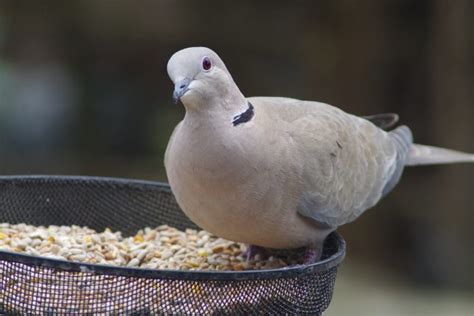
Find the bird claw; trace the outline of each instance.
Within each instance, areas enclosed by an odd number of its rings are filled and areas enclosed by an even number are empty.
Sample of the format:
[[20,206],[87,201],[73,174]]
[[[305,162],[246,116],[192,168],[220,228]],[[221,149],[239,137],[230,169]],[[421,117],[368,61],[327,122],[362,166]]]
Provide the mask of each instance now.
[[264,248],[259,246],[252,245],[248,245],[246,249],[243,254],[243,255],[247,262],[259,255],[263,258],[266,254],[266,252]]
[[322,255],[322,249],[317,248],[309,246],[305,250],[303,265],[307,265],[312,264],[320,260]]

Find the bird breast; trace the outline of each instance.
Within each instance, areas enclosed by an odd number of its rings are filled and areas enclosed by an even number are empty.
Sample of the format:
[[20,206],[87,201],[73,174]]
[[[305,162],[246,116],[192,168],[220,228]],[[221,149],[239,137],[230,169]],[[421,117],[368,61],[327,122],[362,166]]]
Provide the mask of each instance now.
[[288,230],[288,224],[301,232],[301,238],[294,241],[300,246],[306,242],[299,239],[309,236],[303,236],[304,230],[301,230],[301,218],[296,214],[297,194],[297,183],[283,180],[295,178],[282,175],[283,169],[288,173],[289,166],[282,166],[281,161],[292,161],[281,156],[287,154],[269,143],[259,143],[258,131],[240,129],[239,132],[214,130],[210,132],[193,130],[182,127],[173,138],[173,142],[168,149],[167,168],[169,182],[179,204],[190,219],[198,225],[214,234],[227,239],[270,247],[292,247],[294,244],[285,244],[289,240],[277,240],[286,234],[281,230]]

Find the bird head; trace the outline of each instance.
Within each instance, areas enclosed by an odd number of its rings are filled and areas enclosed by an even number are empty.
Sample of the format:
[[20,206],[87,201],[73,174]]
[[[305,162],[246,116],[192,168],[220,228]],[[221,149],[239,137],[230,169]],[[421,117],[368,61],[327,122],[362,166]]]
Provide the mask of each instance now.
[[226,100],[228,95],[236,91],[240,93],[225,65],[218,55],[209,48],[201,47],[191,47],[179,51],[172,55],[167,65],[168,74],[174,85],[173,98],[176,104],[180,99],[187,109],[204,106],[211,104],[216,104],[215,100]]

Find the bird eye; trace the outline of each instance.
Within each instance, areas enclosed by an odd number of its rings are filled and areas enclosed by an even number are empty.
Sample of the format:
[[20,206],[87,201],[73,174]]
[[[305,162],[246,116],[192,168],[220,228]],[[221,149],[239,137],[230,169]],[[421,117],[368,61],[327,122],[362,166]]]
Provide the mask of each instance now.
[[202,68],[207,71],[208,70],[210,69],[212,65],[210,60],[207,56],[203,58],[202,63]]

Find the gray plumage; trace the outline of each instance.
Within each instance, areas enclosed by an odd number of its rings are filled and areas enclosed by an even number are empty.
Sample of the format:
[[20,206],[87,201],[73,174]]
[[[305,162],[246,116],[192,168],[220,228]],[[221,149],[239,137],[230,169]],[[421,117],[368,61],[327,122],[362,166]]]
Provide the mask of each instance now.
[[399,119],[398,115],[394,113],[380,113],[382,114],[378,114],[366,116],[362,116],[362,119],[363,118],[370,121],[374,124],[380,128],[384,130],[388,130],[395,126]]
[[[328,104],[277,97],[257,97],[245,98],[236,85],[221,59],[212,51],[206,48],[188,48],[174,54],[168,64],[168,72],[175,85],[175,97],[180,98],[186,109],[186,115],[171,136],[165,156],[165,165],[170,185],[181,208],[196,224],[217,235],[228,239],[271,248],[291,248],[309,246],[320,251],[324,238],[339,226],[354,220],[394,188],[407,164],[442,163],[474,160],[473,155],[418,145],[414,145],[410,129],[404,125],[386,133],[382,128],[390,128],[398,121],[398,115],[386,114],[363,118],[352,115]],[[250,109],[249,104],[253,106],[251,118],[237,125],[232,124],[233,120]],[[213,65],[206,70],[205,58]]]

